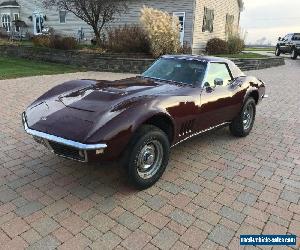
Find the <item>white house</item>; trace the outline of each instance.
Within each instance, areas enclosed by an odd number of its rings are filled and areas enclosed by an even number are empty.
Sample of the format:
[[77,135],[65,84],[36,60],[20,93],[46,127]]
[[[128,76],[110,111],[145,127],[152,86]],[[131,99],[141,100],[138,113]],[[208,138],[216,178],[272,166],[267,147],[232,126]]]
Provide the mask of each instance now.
[[[117,17],[114,23],[110,24],[111,27],[127,24],[135,24],[139,23],[140,11],[144,5],[165,11],[179,18],[181,25],[181,43],[185,42],[191,45],[195,54],[204,48],[208,39],[216,37],[224,39],[231,30],[239,28],[240,14],[243,9],[243,0],[133,0],[129,2],[128,11],[124,14]],[[34,35],[42,34],[43,27],[51,27],[59,34],[76,37],[83,36],[88,40],[93,38],[93,33],[90,27],[72,14],[63,10],[59,10],[54,6],[50,9],[45,9],[39,0],[0,0],[0,14],[1,26],[5,28],[7,32],[18,32],[17,28],[13,26],[13,21],[18,19],[24,21],[28,27],[28,31]]]

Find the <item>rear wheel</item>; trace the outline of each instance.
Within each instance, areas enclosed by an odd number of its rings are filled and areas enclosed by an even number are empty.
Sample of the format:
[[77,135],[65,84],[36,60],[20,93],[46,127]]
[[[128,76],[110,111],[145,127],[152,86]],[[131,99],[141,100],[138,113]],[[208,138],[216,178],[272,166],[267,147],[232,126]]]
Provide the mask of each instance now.
[[249,98],[248,98],[238,116],[234,119],[230,125],[230,130],[233,135],[239,137],[246,137],[251,131],[255,120],[256,110],[256,104],[255,100],[251,97]]
[[280,56],[281,52],[279,47],[276,47],[275,54],[276,56]]
[[294,48],[293,47],[291,55],[291,59],[295,60],[295,58],[296,60],[298,55],[296,49]]
[[139,189],[145,189],[151,186],[158,181],[164,172],[168,163],[169,158],[170,144],[167,135],[163,131],[156,127],[151,125],[143,125],[136,133],[131,141],[126,154],[124,163],[127,168],[128,177],[130,182]]

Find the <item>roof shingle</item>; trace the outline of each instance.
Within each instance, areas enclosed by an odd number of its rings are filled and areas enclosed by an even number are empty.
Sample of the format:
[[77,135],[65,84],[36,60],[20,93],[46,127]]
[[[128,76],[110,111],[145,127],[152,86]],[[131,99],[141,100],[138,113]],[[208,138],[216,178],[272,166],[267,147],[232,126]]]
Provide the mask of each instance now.
[[6,6],[11,6],[20,7],[20,6],[17,1],[11,0],[13,1],[5,1],[1,3],[0,2],[0,7],[3,6],[1,7]]

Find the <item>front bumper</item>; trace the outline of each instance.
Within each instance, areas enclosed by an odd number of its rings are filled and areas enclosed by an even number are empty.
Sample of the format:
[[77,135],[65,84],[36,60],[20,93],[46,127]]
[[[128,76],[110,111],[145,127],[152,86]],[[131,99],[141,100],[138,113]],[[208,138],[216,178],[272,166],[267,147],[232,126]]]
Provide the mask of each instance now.
[[60,156],[70,159],[82,162],[88,162],[88,152],[93,151],[97,154],[102,154],[107,147],[107,144],[85,144],[78,142],[66,139],[53,135],[38,131],[30,129],[27,124],[25,112],[22,115],[22,120],[25,131],[29,134],[32,135],[37,142],[42,144],[54,153]]

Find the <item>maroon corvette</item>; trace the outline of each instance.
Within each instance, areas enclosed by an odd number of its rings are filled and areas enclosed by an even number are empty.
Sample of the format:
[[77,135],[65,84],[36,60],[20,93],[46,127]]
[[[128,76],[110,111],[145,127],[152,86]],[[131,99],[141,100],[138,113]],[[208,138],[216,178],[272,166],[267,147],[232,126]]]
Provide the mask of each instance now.
[[211,57],[185,56],[164,56],[159,59],[141,76],[115,81],[91,80],[80,80],[67,82],[57,86],[47,92],[31,104],[23,114],[23,122],[26,132],[34,137],[36,141],[43,144],[57,155],[84,162],[96,161],[119,160],[126,166],[129,179],[135,186],[142,189],[151,186],[161,177],[168,163],[170,148],[194,136],[212,129],[228,125],[232,134],[239,137],[247,136],[253,127],[256,111],[256,105],[265,97],[265,83],[253,77],[245,76],[239,68],[232,62],[225,59]]

